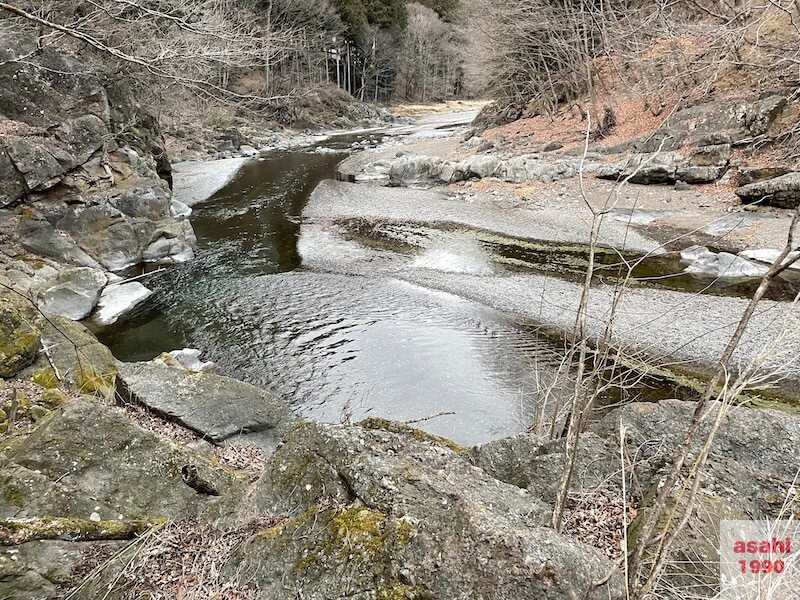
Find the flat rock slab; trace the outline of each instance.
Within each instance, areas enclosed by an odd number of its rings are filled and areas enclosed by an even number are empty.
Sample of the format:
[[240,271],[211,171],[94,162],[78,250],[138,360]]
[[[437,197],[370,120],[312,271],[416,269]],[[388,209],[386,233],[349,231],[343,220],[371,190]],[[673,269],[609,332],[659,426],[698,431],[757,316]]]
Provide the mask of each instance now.
[[273,451],[283,434],[298,419],[288,407],[269,393],[257,387],[226,377],[209,373],[194,373],[155,362],[143,363],[120,363],[118,367],[117,392],[122,399],[139,403],[167,418],[175,421],[217,444],[229,441],[249,441]]

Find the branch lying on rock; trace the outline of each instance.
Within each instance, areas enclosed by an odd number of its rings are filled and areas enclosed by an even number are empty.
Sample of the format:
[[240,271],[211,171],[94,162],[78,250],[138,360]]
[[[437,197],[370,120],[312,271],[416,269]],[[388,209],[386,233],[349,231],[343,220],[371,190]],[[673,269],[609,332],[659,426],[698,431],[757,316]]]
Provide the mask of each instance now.
[[0,545],[5,546],[17,545],[36,540],[95,541],[106,540],[125,540],[134,538],[155,526],[164,523],[164,519],[148,521],[144,520],[128,520],[96,521],[64,517],[41,517],[21,519],[0,519]]

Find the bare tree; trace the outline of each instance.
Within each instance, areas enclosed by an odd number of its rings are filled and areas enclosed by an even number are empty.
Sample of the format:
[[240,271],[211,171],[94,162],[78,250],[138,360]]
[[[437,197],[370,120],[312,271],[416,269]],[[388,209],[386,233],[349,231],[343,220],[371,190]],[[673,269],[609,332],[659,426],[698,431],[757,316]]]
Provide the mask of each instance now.
[[398,91],[403,97],[424,101],[452,98],[458,91],[462,77],[461,58],[458,48],[457,30],[451,25],[442,21],[435,11],[417,3],[410,3],[408,7],[408,22],[404,35],[398,62]]
[[30,33],[39,44],[60,44],[86,55],[86,50],[93,51],[108,69],[187,88],[202,97],[220,100],[253,110],[263,110],[274,97],[235,90],[231,79],[238,73],[262,68],[285,48],[292,46],[297,33],[286,29],[278,31],[265,28],[260,13],[255,12],[252,3],[242,0],[214,0],[207,2],[188,0],[87,0],[76,3],[37,2],[24,0],[16,3],[0,2],[5,18],[14,19],[16,28]]

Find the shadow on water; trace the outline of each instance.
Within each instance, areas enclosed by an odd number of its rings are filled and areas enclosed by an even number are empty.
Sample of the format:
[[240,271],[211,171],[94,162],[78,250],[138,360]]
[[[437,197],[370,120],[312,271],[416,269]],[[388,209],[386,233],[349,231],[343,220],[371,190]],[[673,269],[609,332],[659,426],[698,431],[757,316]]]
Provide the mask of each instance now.
[[229,318],[225,306],[225,296],[252,276],[290,271],[301,266],[296,244],[300,229],[299,216],[310,194],[319,182],[330,176],[344,155],[286,152],[245,164],[231,183],[206,201],[195,206],[191,220],[198,239],[195,261],[149,276],[145,283],[156,292],[143,313],[113,328],[97,331],[98,335],[121,360],[147,360],[161,352],[197,343],[197,331],[205,332],[205,337],[222,331]]

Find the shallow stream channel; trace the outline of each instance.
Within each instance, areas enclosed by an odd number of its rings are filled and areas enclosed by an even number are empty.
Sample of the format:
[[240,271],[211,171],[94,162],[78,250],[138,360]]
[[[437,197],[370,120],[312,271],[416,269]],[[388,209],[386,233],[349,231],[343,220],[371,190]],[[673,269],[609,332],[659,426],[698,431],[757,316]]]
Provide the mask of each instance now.
[[[581,270],[581,249],[554,249],[474,229],[409,223],[303,218],[303,212],[315,187],[325,179],[333,179],[346,147],[362,137],[332,138],[321,148],[276,153],[247,163],[227,186],[194,208],[191,220],[199,242],[195,261],[145,276],[144,283],[157,293],[135,316],[98,334],[121,361],[149,360],[165,351],[187,347],[203,349],[205,359],[215,361],[220,372],[269,389],[305,417],[335,422],[355,421],[371,415],[418,423],[419,427],[468,445],[518,433],[543,416],[543,393],[564,353],[563,344],[540,332],[536,325],[458,296],[411,283],[402,275],[418,268],[477,277],[504,269],[541,268],[568,276]],[[651,399],[681,396],[673,384],[648,382],[632,390],[610,394],[607,402],[643,397]]]

